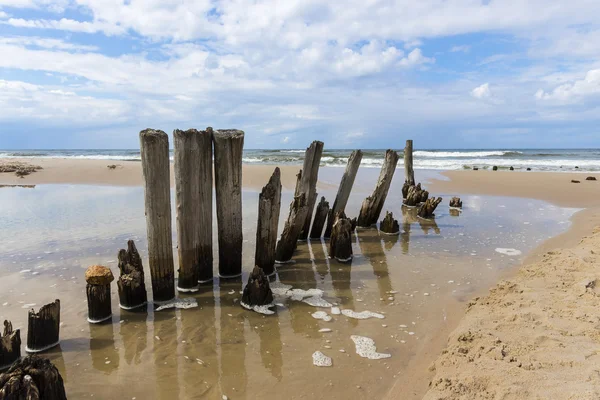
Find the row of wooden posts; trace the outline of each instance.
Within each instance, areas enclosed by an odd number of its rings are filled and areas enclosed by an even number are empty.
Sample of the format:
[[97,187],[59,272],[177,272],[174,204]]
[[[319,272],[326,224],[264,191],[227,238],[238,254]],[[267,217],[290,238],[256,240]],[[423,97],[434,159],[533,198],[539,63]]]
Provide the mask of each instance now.
[[[239,130],[214,130],[210,127],[203,130],[174,130],[174,155],[176,218],[179,264],[177,290],[183,292],[198,290],[198,284],[213,280],[212,198],[214,158],[214,170],[218,239],[218,275],[223,278],[239,277],[242,272],[242,163],[244,132]],[[318,205],[313,223],[313,213],[317,198],[316,186],[324,142],[314,141],[306,150],[303,167],[298,174],[294,198],[278,242],[277,235],[281,201],[280,171],[277,167],[259,196],[259,208],[256,238],[255,264],[268,275],[274,273],[276,263],[283,264],[291,261],[298,240],[321,237],[324,228],[324,237],[329,238],[336,234],[334,226],[339,217],[346,218],[344,212],[362,157],[361,150],[352,151],[332,207],[323,197]],[[160,130],[147,129],[139,132],[145,192],[145,211],[147,223],[148,253],[154,302],[171,301],[175,296],[175,275],[172,250],[169,144],[168,135]],[[366,227],[376,223],[384,204],[398,161],[398,153],[387,149],[383,166],[374,193],[365,199],[356,222],[340,222],[341,228],[357,226]],[[404,153],[406,180],[414,183],[412,164],[412,141],[408,139]]]

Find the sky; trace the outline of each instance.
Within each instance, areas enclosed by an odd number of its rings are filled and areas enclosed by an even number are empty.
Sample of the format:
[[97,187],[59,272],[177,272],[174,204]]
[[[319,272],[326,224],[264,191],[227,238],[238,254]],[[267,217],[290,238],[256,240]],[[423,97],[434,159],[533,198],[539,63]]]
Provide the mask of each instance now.
[[600,0],[268,0],[0,0],[0,149],[71,148],[138,148],[138,131],[149,127],[171,133],[174,129],[233,128],[245,130],[245,148],[302,148],[315,139],[323,140],[327,148],[401,148],[406,139],[414,139],[416,148],[600,148]]

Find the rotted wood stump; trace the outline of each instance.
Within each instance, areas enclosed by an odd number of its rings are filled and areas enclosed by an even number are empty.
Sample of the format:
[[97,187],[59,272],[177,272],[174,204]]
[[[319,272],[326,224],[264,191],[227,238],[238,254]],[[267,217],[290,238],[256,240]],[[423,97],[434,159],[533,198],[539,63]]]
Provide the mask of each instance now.
[[[280,238],[276,247],[276,251],[275,262],[279,264],[284,264],[290,262],[296,247],[297,241],[304,224],[308,210],[308,206],[305,193],[293,196],[294,198],[290,205],[290,211]],[[297,176],[296,194],[298,193],[302,178],[302,171],[300,171]]]
[[333,227],[329,245],[329,256],[336,259],[338,261],[344,263],[350,262],[353,256],[352,245],[352,224],[351,219],[337,217],[337,219]]
[[0,399],[5,400],[65,400],[67,399],[63,380],[57,368],[48,360],[34,355],[30,355],[18,361],[6,372],[0,375]]
[[426,202],[429,197],[429,191],[422,189],[421,185],[420,183],[415,186],[410,186],[407,193],[407,197],[405,199],[404,204],[411,207],[414,207],[422,203]]
[[377,223],[379,217],[384,204],[394,175],[398,160],[398,153],[392,150],[387,150],[384,161],[376,187],[372,195],[368,197],[363,201],[357,222],[359,227],[369,227]]
[[587,179],[585,180],[590,181],[596,181],[597,179],[597,178],[593,176],[590,176],[585,178]]
[[280,169],[276,167],[267,185],[264,186],[259,196],[258,213],[258,219],[256,237],[255,260],[255,265],[262,269],[265,274],[270,275],[275,272],[275,252],[277,241],[277,233],[279,220],[281,201],[281,193],[282,187],[280,177]]
[[127,310],[135,309],[144,306],[147,302],[147,293],[145,284],[145,280],[142,262],[141,258],[137,250],[133,240],[129,240],[127,250],[121,249],[118,254],[118,264],[120,275],[117,282],[119,297],[119,304],[120,308]]
[[0,370],[7,368],[21,357],[21,345],[20,330],[13,330],[12,324],[10,321],[4,320],[4,331],[3,335],[0,335]]
[[497,166],[493,166],[492,170],[493,168],[493,171],[497,171],[498,169],[498,167]]
[[320,239],[322,234],[323,230],[329,211],[329,202],[326,201],[325,197],[322,197],[317,207],[314,218],[310,236],[311,239]]
[[303,175],[297,191],[296,195],[306,194],[307,204],[307,213],[305,219],[302,223],[302,227],[299,235],[297,239],[304,240],[308,238],[310,231],[314,208],[317,196],[316,189],[318,178],[319,167],[324,145],[324,143],[320,141],[313,141],[310,146],[306,149],[304,162],[303,165]]
[[441,203],[442,199],[441,197],[436,198],[431,198],[427,200],[424,204],[419,207],[417,213],[419,217],[427,219],[433,218],[435,216],[434,212],[438,205]]
[[449,206],[453,208],[462,208],[463,203],[459,197],[452,197],[452,198],[450,201],[450,202]]
[[403,199],[406,199],[408,195],[408,193],[411,187],[413,186],[415,186],[407,181],[405,181],[403,185],[402,190]]
[[260,267],[255,266],[249,277],[247,285],[244,288],[242,296],[242,306],[249,308],[255,306],[270,305],[273,301],[273,295],[270,287],[268,278]]
[[88,322],[96,324],[106,321],[112,317],[111,298],[111,292],[110,285],[114,278],[112,272],[109,268],[102,266],[96,265],[90,267],[86,270],[85,277],[87,283],[86,288],[88,307]]
[[42,306],[37,314],[33,309],[28,312],[28,326],[26,352],[31,353],[36,353],[45,351],[59,344],[60,322],[60,300],[56,299],[55,302]]
[[397,235],[400,233],[400,229],[398,221],[393,218],[393,213],[389,212],[386,212],[386,216],[380,223],[380,231],[388,235]]

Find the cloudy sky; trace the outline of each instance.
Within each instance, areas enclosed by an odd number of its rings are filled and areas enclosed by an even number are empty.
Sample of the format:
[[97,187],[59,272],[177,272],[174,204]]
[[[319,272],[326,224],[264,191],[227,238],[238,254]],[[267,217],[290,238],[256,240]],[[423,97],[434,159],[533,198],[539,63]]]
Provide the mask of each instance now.
[[600,0],[270,0],[0,0],[0,148],[137,148],[137,133],[146,126],[171,132],[176,128],[238,128],[246,131],[246,148],[299,148],[318,138],[331,148],[372,148],[403,147],[403,140],[413,138],[418,148],[600,147]]

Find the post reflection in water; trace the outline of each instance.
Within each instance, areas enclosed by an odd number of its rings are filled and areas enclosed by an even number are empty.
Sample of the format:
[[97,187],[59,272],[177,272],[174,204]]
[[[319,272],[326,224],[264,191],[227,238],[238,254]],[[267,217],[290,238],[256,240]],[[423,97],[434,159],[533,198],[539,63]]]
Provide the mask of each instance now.
[[394,290],[393,289],[389,275],[387,260],[377,228],[361,229],[358,235],[361,252],[369,261],[373,269],[373,272],[376,278],[380,297],[387,297],[389,292]]
[[260,341],[260,351],[261,361],[263,365],[278,382],[282,380],[282,369],[283,365],[281,331],[278,316],[266,316],[256,313],[251,312],[245,314],[249,324],[252,327],[256,327],[255,331],[258,333]]
[[141,364],[141,356],[147,346],[147,339],[148,325],[147,321],[148,317],[146,307],[141,307],[141,310],[130,310],[132,311],[121,310],[121,319],[126,321],[120,325],[119,335],[120,334],[124,350],[124,357],[125,361],[129,366]]
[[114,325],[112,319],[104,323],[98,324],[90,324],[90,340],[89,344],[92,361],[92,365],[95,370],[102,372],[106,374],[111,374],[119,368],[119,364],[120,358],[119,353],[115,345],[114,336]]
[[327,245],[327,241],[319,239],[311,239],[308,245],[311,250],[313,255],[312,260],[313,266],[322,282],[325,280],[329,274],[329,263],[328,256],[325,251],[325,246]]
[[67,385],[68,381],[68,375],[64,358],[63,357],[63,351],[60,344],[59,345],[51,349],[47,352],[43,353],[43,357],[47,358],[56,366],[60,373],[62,378],[65,385]]
[[152,352],[154,357],[156,397],[158,399],[170,400],[180,398],[180,386],[177,381],[178,347],[177,311],[173,309],[168,309],[153,313],[154,318],[153,322],[154,332],[153,348]]

